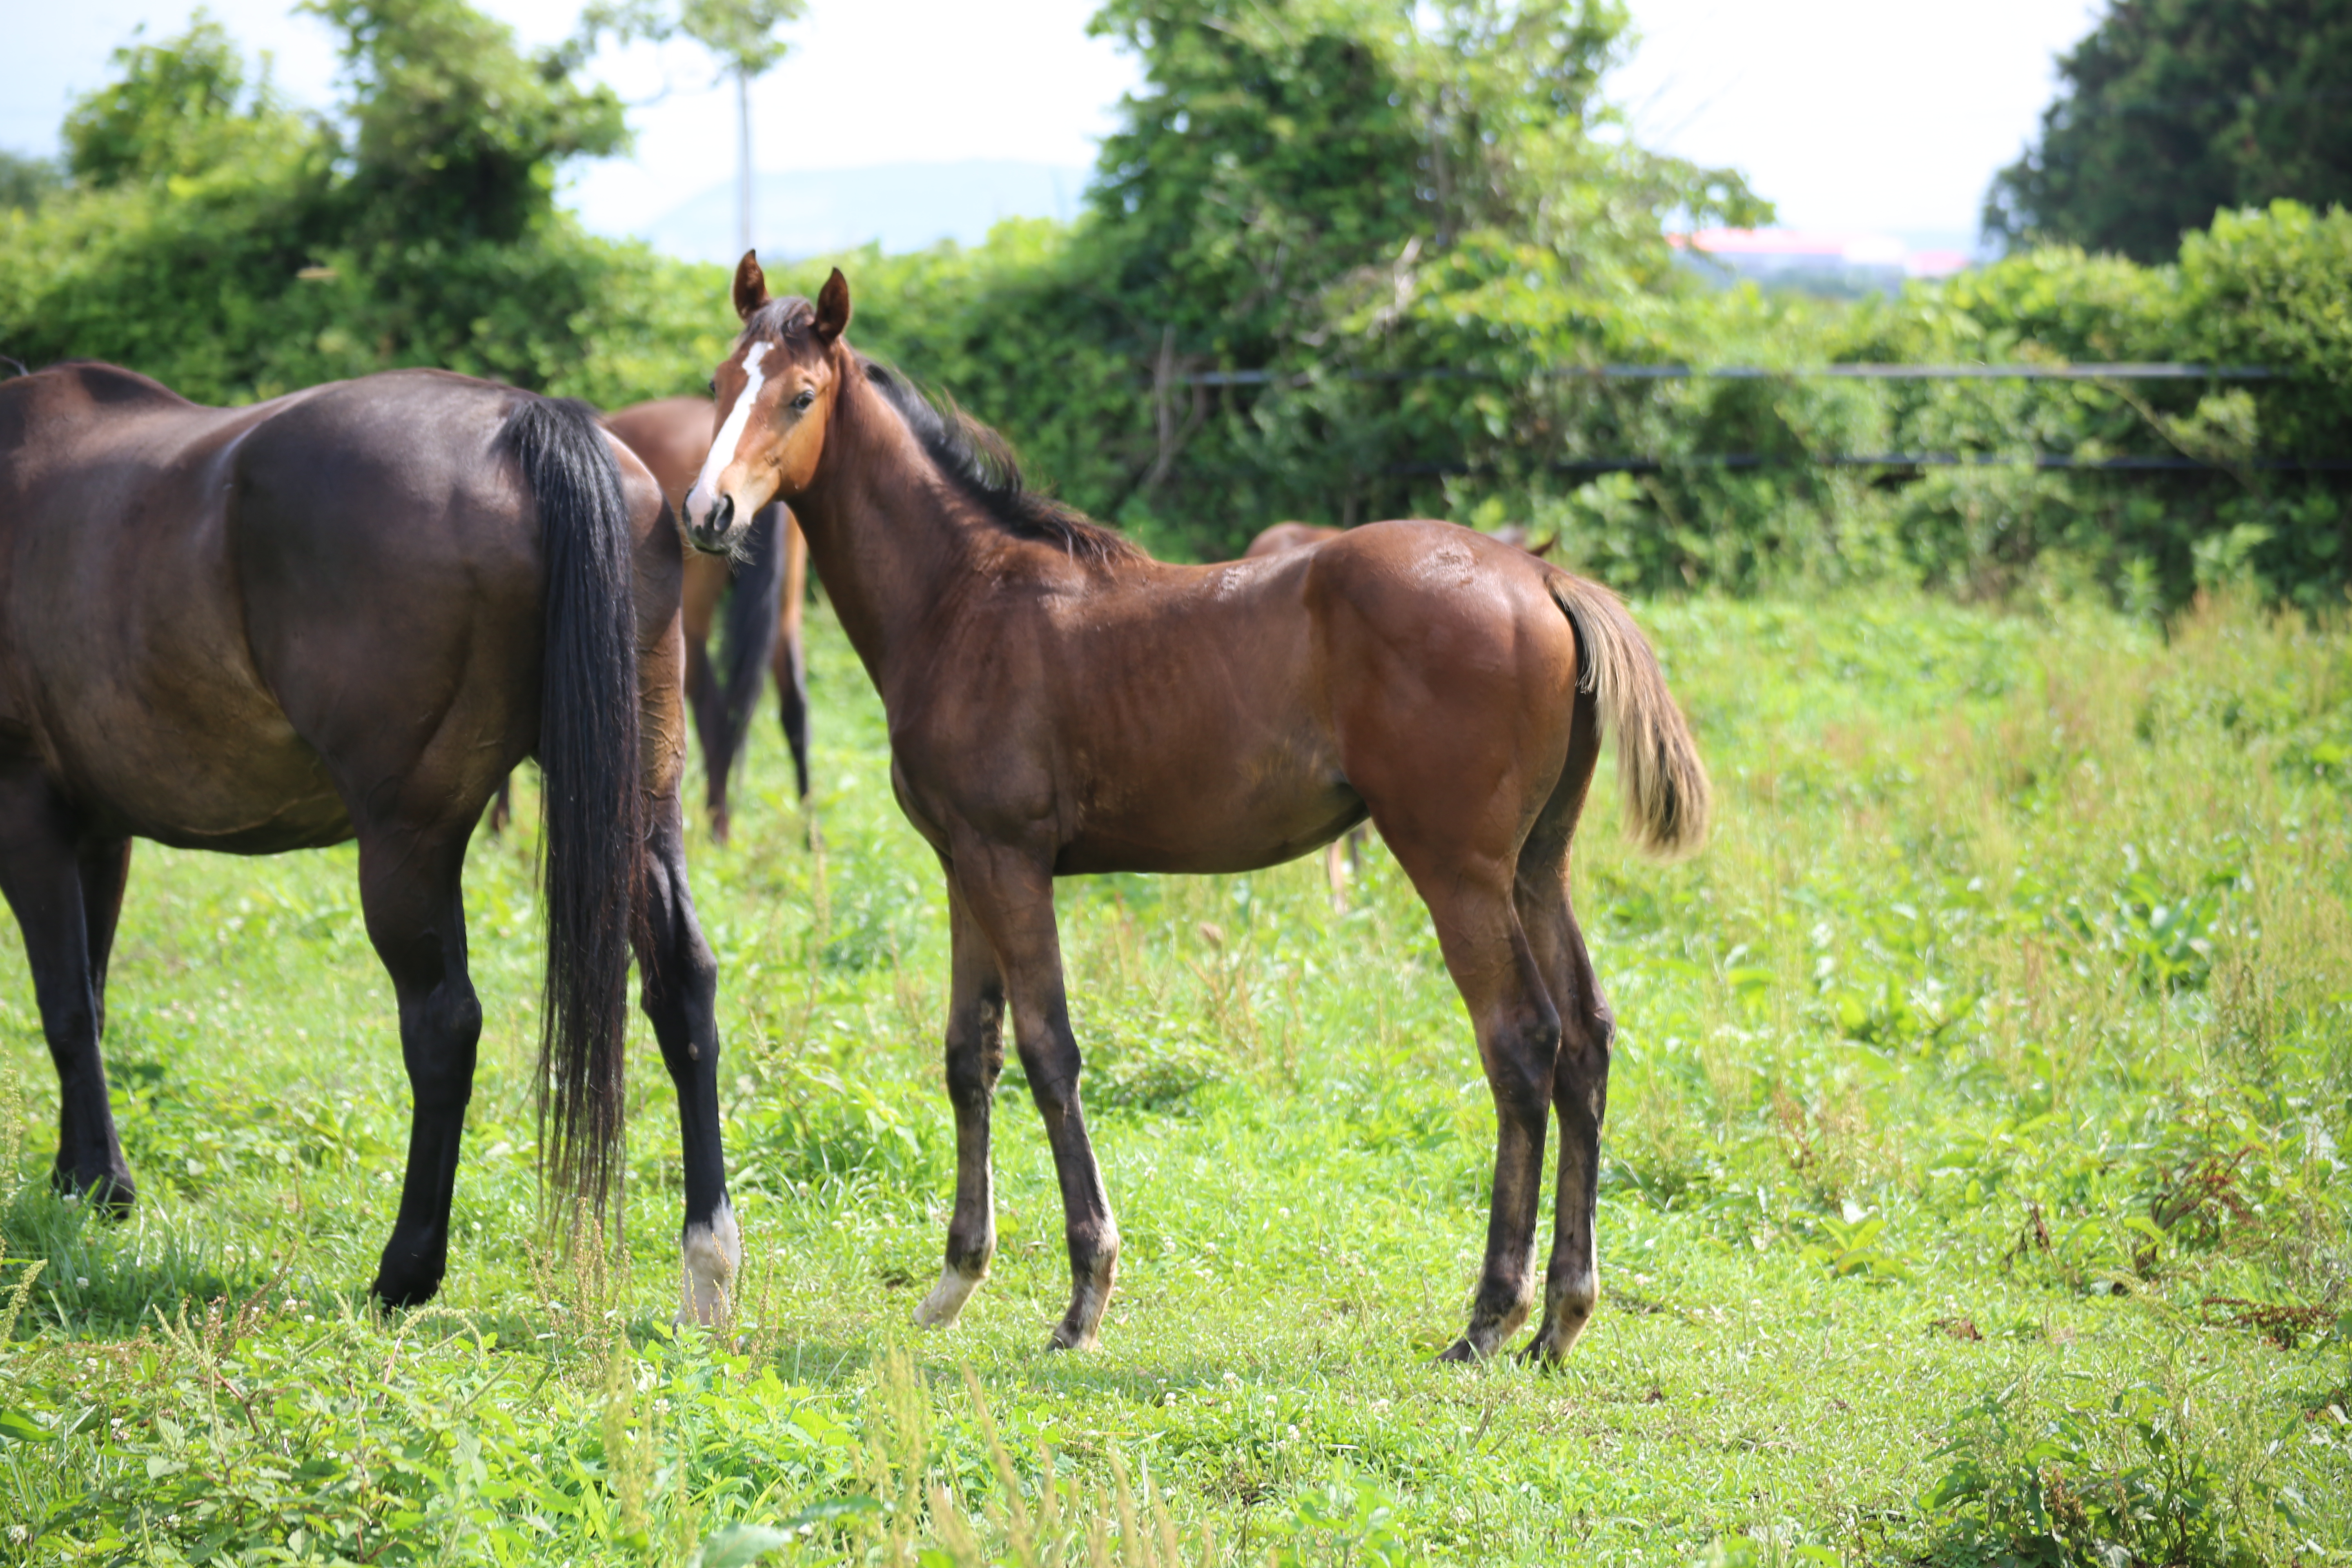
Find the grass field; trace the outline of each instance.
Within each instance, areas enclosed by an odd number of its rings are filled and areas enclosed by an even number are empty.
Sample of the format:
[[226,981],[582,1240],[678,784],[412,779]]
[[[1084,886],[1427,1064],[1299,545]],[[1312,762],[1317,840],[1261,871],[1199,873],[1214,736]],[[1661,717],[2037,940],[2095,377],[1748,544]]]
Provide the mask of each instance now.
[[[649,1035],[634,1064],[626,1226],[568,1257],[538,1221],[529,1074],[539,963],[528,832],[475,846],[467,892],[487,1016],[448,1286],[435,1308],[386,1320],[360,1300],[391,1217],[407,1110],[387,984],[362,937],[349,849],[247,863],[140,847],[111,987],[107,1051],[141,1208],[111,1226],[47,1194],[56,1094],[17,943],[0,943],[0,1561],[674,1563],[737,1524],[789,1534],[782,1561],[2221,1563],[2352,1562],[2352,639],[2208,608],[2162,633],[2089,609],[2008,617],[1892,595],[1812,605],[1668,603],[1642,611],[1709,757],[1723,805],[1712,848],[1667,869],[1625,851],[1605,780],[1576,871],[1577,902],[1622,1026],[1604,1146],[1602,1309],[1563,1372],[1429,1364],[1461,1327],[1482,1237],[1494,1120],[1465,1023],[1417,901],[1376,845],[1349,914],[1332,914],[1313,861],[1245,878],[1068,882],[1061,904],[1088,1100],[1126,1252],[1099,1354],[1044,1352],[1067,1288],[1050,1162],[1015,1068],[998,1121],[999,1264],[955,1331],[925,1336],[908,1316],[936,1268],[953,1174],[938,1058],[947,945],[936,867],[891,805],[879,709],[828,617],[814,622],[819,853],[806,848],[772,728],[761,731],[734,847],[694,846],[694,886],[721,969],[729,1149],[748,1256],[735,1338],[676,1333],[677,1123]],[[703,1553],[732,1563],[763,1539],[738,1532]]]

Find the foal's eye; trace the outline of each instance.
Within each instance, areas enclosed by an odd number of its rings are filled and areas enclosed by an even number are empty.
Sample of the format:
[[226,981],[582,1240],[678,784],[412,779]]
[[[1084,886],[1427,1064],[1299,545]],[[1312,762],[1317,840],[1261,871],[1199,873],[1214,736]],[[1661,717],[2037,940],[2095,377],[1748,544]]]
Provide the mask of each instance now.
[[791,405],[795,411],[804,411],[814,405],[814,395],[813,390],[804,389],[793,399]]
[[716,384],[714,376],[708,384],[709,394],[715,397],[716,394]]

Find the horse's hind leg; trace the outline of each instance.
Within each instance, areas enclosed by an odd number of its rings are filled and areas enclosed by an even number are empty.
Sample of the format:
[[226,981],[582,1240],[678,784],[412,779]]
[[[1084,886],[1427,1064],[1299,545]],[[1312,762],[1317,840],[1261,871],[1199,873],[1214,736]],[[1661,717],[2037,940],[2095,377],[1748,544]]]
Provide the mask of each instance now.
[[727,799],[732,755],[727,742],[723,697],[704,645],[689,637],[686,641],[684,687],[705,764],[706,783],[706,813],[716,837],[724,842],[730,829]]
[[779,691],[780,720],[794,767],[796,798],[804,801],[809,794],[809,713],[804,654],[798,630],[780,640],[774,671]]
[[359,835],[362,901],[368,933],[393,982],[398,1005],[404,1059],[413,1098],[412,1130],[400,1207],[371,1293],[390,1306],[419,1305],[436,1294],[446,1268],[450,1207],[483,1016],[468,973],[460,881],[468,823],[415,827],[402,824],[361,825]]
[[653,1026],[678,1099],[685,1189],[680,1321],[723,1326],[730,1318],[741,1252],[740,1233],[726,1191],[720,1114],[717,1089],[719,1050],[715,1007],[717,965],[696,917],[686,874],[681,809],[675,791],[654,801],[644,884],[646,905],[637,953],[643,979],[641,1005]]
[[803,634],[808,553],[805,537],[788,513],[783,520],[785,553],[779,629],[772,667],[779,695],[780,720],[793,762],[798,798],[804,802],[809,793],[809,718],[805,652]]
[[992,1100],[1003,1063],[1002,1023],[1005,1001],[1004,986],[993,954],[950,878],[952,973],[945,1044],[945,1075],[957,1125],[957,1194],[940,1281],[916,1310],[916,1322],[924,1327],[949,1327],[956,1321],[966,1300],[987,1275],[994,1249],[991,1135]]
[[20,763],[0,769],[0,889],[18,920],[60,1090],[59,1144],[52,1178],[62,1191],[83,1194],[116,1213],[128,1212],[136,1195],[110,1111],[101,1051],[104,975],[128,866],[128,841],[82,839],[69,810],[34,765]]

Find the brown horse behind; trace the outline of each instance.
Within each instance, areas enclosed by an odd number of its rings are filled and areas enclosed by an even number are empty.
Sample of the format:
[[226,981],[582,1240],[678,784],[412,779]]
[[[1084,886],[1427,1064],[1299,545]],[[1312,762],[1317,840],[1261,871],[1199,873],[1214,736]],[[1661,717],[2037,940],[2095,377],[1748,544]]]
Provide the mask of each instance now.
[[745,330],[716,380],[726,431],[686,501],[688,528],[709,533],[782,496],[793,507],[843,625],[886,704],[897,797],[947,872],[953,955],[945,1070],[958,1126],[959,1178],[943,1271],[918,1319],[951,1323],[990,1266],[994,1237],[988,1138],[1004,1007],[1057,1164],[1075,1288],[1053,1343],[1093,1344],[1115,1273],[1118,1237],[1084,1123],[1052,894],[1055,876],[1111,870],[1236,872],[1319,848],[1369,814],[1425,903],[1473,1024],[1500,1123],[1485,1266],[1456,1360],[1491,1355],[1528,1316],[1549,1113],[1562,1121],[1554,1237],[1535,1355],[1565,1352],[1597,1301],[1593,1230],[1599,1146],[1612,1024],[1569,901],[1568,857],[1606,726],[1616,731],[1625,809],[1635,837],[1661,852],[1691,849],[1703,836],[1709,790],[1695,747],[1644,638],[1608,592],[1471,531],[1435,522],[1374,523],[1311,550],[1209,567],[1159,563],[1117,535],[1026,489],[996,438],[939,410],[845,342],[850,291],[836,270],[816,301],[770,299],[755,259],[744,258],[733,290]]
[[[755,516],[736,559],[697,554],[687,561],[683,595],[687,693],[706,763],[707,809],[716,835],[723,840],[730,828],[729,782],[756,702],[762,665],[773,668],[781,722],[793,762],[798,795],[804,800],[809,793],[807,690],[803,625],[807,570],[806,542],[786,509],[777,505]],[[607,415],[604,423],[645,462],[672,506],[678,506],[707,458],[718,422],[709,400],[681,395],[629,405]],[[707,649],[719,604],[733,584],[720,661],[715,668]]]

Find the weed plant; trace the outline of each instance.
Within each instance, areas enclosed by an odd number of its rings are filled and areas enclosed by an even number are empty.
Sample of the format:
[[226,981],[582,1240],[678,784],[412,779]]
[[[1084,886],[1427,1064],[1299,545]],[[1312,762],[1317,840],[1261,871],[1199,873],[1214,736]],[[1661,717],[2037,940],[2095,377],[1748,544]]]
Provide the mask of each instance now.
[[938,1263],[953,1172],[938,1052],[948,954],[937,867],[891,804],[882,716],[831,620],[814,619],[817,839],[790,804],[781,745],[756,746],[732,846],[693,845],[696,895],[721,965],[728,1150],[748,1251],[732,1337],[677,1330],[675,1104],[648,1035],[635,1047],[626,1204],[569,1248],[538,1205],[530,1079],[539,953],[530,828],[474,845],[467,893],[485,1028],[444,1295],[429,1309],[384,1317],[360,1297],[393,1212],[407,1111],[388,985],[362,935],[349,848],[248,862],[140,847],[110,992],[107,1050],[140,1208],[112,1226],[47,1192],[54,1087],[19,950],[0,966],[0,1561],[31,1563],[915,1563],[1484,1562],[2218,1564],[2352,1562],[2352,637],[2224,603],[2164,629],[2063,603],[2010,616],[1882,595],[1801,604],[1660,603],[1643,615],[1706,747],[1724,803],[1709,852],[1671,869],[1641,863],[1617,838],[1606,765],[1575,869],[1577,903],[1621,1020],[1601,1208],[1604,1308],[1562,1372],[1429,1364],[1461,1324],[1482,1238],[1494,1121],[1469,1034],[1420,905],[1376,842],[1341,915],[1311,861],[1244,878],[1074,879],[1060,895],[1076,1021],[1125,1256],[1099,1354],[1044,1352],[1067,1285],[1052,1166],[1014,1071],[998,1122],[1001,1257],[959,1330],[926,1336],[908,1319]]

